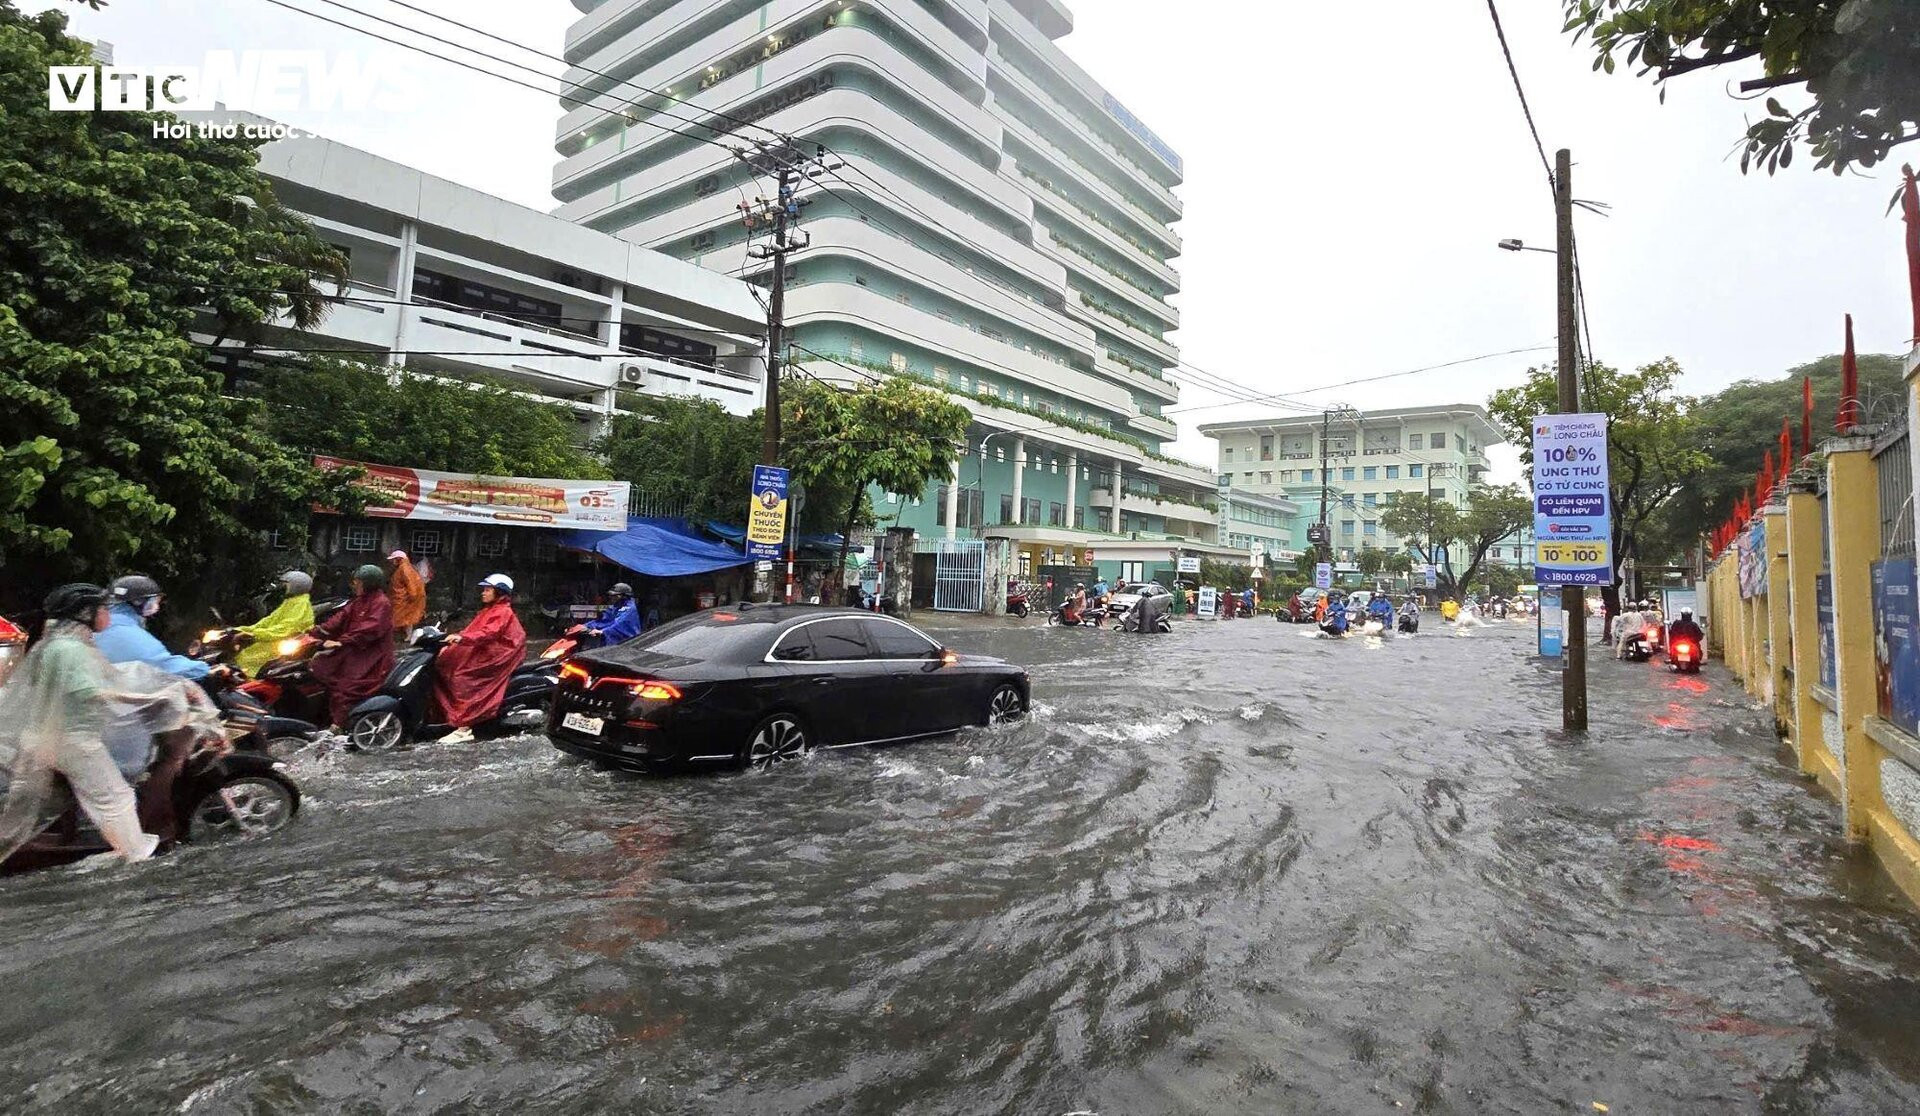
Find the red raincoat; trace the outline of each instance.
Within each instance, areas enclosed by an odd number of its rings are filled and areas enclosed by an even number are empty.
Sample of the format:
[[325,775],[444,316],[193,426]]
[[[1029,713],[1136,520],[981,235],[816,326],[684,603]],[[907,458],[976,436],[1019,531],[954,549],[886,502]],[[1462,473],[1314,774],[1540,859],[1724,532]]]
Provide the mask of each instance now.
[[371,590],[356,596],[314,629],[325,639],[342,643],[341,648],[313,658],[313,674],[328,687],[332,724],[344,727],[352,707],[377,693],[395,661],[392,632],[392,604],[385,591]]
[[433,699],[445,723],[455,728],[468,727],[491,719],[500,707],[513,670],[523,662],[526,636],[508,600],[503,598],[483,607],[460,634],[462,642],[445,647],[437,657]]

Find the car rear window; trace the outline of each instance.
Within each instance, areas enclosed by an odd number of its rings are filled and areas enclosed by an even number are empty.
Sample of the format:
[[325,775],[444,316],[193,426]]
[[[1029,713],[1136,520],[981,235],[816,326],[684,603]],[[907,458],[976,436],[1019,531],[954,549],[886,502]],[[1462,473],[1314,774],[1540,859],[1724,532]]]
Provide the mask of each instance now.
[[695,615],[678,620],[644,633],[621,646],[627,650],[642,650],[673,657],[703,660],[715,660],[735,657],[740,652],[767,638],[767,625],[738,622],[719,622],[706,615]]
[[806,625],[802,630],[812,641],[815,661],[859,660],[870,657],[870,650],[863,630],[864,624],[856,618],[826,620]]

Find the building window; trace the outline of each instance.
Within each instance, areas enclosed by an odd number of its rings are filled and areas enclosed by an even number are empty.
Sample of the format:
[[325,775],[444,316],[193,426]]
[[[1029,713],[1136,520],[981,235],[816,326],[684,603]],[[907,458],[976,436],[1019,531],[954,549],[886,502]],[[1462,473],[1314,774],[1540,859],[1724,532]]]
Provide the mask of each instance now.
[[1355,480],[1355,469],[1352,467],[1344,467],[1341,471],[1341,477],[1343,481],[1350,482]]
[[1445,449],[1447,444],[1447,437],[1445,433],[1432,433],[1430,437],[1429,445],[1431,449]]
[[1399,473],[1400,471],[1398,466],[1385,466],[1386,479],[1391,480],[1399,479]]
[[442,539],[441,531],[434,529],[415,529],[410,536],[409,551],[416,556],[433,556],[441,553]]
[[1023,502],[1023,512],[1022,523],[1037,524],[1041,522],[1042,501],[1037,498],[1025,498]]
[[1231,447],[1224,447],[1222,459],[1223,463],[1231,463],[1233,459],[1233,451]]
[[1356,524],[1354,520],[1343,520],[1341,523],[1341,533],[1344,535],[1354,535]]
[[1377,524],[1373,522],[1365,522],[1363,534],[1370,539],[1377,536]]
[[1112,514],[1110,508],[1100,507],[1094,509],[1095,519],[1095,529],[1104,533],[1111,533]]
[[1363,506],[1368,507],[1374,507],[1378,504],[1376,494],[1371,493],[1367,493],[1362,496]]
[[1399,500],[1401,493],[1394,491],[1385,494],[1385,503],[1390,506],[1396,504]]
[[1073,510],[1073,522],[1072,524],[1075,529],[1084,529],[1085,525],[1085,508],[1081,506],[1076,505]]
[[1408,465],[1408,476],[1411,478],[1422,478],[1424,474],[1424,466],[1420,464]]
[[1315,472],[1311,469],[1304,469],[1300,471],[1301,482],[1305,483],[1309,483],[1314,480]]
[[1066,508],[1064,504],[1059,502],[1054,502],[1049,505],[1048,522],[1050,526],[1064,527],[1066,523]]
[[1366,481],[1374,481],[1378,479],[1378,467],[1374,466],[1368,466],[1363,468],[1363,472],[1362,479]]
[[1500,547],[1495,547],[1490,550],[1489,556],[1496,561],[1501,559],[1502,555],[1502,551]]
[[1273,459],[1274,441],[1272,435],[1268,435],[1260,437],[1260,460],[1268,461]]
[[1131,583],[1145,580],[1143,563],[1138,561],[1127,561],[1121,563],[1122,568],[1121,579]]
[[483,558],[499,558],[505,555],[508,549],[508,535],[505,530],[483,533],[477,541],[477,555]]
[[1252,485],[1254,478],[1254,472],[1244,472],[1242,475],[1242,484]]
[[948,516],[947,511],[950,486],[942,486],[938,487],[936,509],[936,526],[948,526]]
[[1273,472],[1264,471],[1260,473],[1260,483],[1264,485],[1269,485],[1273,483]]
[[375,551],[377,543],[377,529],[370,525],[356,525],[348,527],[344,533],[344,549],[349,552],[364,553]]
[[1013,497],[1009,494],[1002,494],[1000,498],[1000,507],[999,522],[1004,524],[1013,522]]

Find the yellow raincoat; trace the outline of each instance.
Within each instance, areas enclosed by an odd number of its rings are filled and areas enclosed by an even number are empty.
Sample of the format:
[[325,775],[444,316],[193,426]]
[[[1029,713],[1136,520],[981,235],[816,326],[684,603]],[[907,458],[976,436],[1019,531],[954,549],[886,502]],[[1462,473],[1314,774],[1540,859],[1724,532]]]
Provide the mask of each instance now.
[[239,652],[235,663],[250,676],[256,676],[260,668],[277,656],[276,645],[280,640],[306,632],[316,624],[309,593],[286,597],[273,612],[253,625],[240,627],[239,631],[252,637],[254,641]]
[[1460,604],[1456,601],[1450,599],[1442,602],[1440,609],[1443,619],[1447,621],[1454,621],[1460,613]]

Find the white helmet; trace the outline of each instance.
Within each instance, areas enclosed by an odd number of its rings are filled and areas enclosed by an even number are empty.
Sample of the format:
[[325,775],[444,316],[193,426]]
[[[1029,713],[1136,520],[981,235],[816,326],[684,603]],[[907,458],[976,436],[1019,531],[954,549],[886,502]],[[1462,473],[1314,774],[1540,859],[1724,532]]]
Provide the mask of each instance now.
[[310,575],[298,570],[289,570],[281,575],[280,580],[289,595],[297,596],[310,593],[313,587],[313,581]]
[[500,573],[494,573],[481,580],[478,584],[483,587],[490,587],[501,593],[510,594],[514,592],[515,584],[512,578]]

